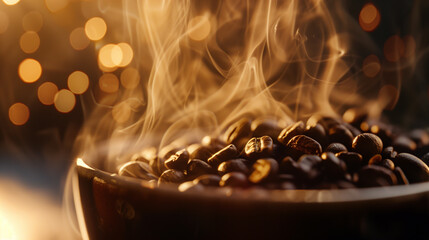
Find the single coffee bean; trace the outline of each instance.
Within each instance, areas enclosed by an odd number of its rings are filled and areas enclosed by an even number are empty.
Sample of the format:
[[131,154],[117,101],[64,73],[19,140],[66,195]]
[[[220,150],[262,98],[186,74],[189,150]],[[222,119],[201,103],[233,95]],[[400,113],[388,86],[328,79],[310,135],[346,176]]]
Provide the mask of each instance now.
[[211,174],[206,174],[198,177],[193,180],[194,183],[203,185],[204,186],[219,186],[219,183],[221,179],[221,177],[217,175]]
[[413,153],[417,148],[417,144],[412,140],[406,136],[405,135],[401,135],[394,139],[393,143],[392,144],[395,150],[399,152]]
[[263,136],[261,137],[255,138],[251,138],[247,143],[244,150],[246,155],[249,159],[255,159],[265,157],[269,157],[272,155],[273,149],[273,141],[271,137],[267,136]]
[[313,126],[309,125],[307,125],[305,130],[303,134],[311,138],[312,138],[321,144],[322,148],[324,148],[327,146],[328,142],[327,135],[326,137],[326,132],[322,125],[317,123]]
[[320,167],[322,160],[319,156],[315,155],[302,155],[297,162],[299,167],[301,171],[302,178],[305,182],[310,183],[314,183],[320,178],[322,174],[321,175]]
[[393,170],[394,170],[395,166],[394,162],[392,160],[388,159],[384,159],[380,162],[380,166],[382,166],[388,169]]
[[361,187],[371,187],[384,186],[395,185],[397,184],[397,180],[396,176],[392,171],[380,166],[374,165],[367,165],[369,166],[364,166],[358,173],[358,182],[357,184]]
[[398,180],[398,185],[408,185],[409,183],[408,179],[407,178],[404,173],[400,167],[395,167],[395,169],[393,171],[396,176]]
[[189,160],[189,154],[187,150],[185,149],[183,149],[176,152],[176,153],[172,155],[164,162],[165,166],[169,169],[184,170],[186,170],[186,167]]
[[362,133],[359,129],[352,125],[348,123],[343,123],[341,124],[345,127],[352,133],[353,137],[353,138]]
[[383,160],[382,156],[379,154],[377,154],[373,156],[369,159],[368,164],[369,165],[380,165],[382,160]]
[[[215,149],[207,146],[205,146],[198,144],[194,144],[187,148],[187,149],[189,153],[189,158],[192,159],[199,159],[205,161],[209,158],[216,152],[217,152]],[[193,148],[190,147],[193,146]]]
[[363,164],[362,156],[360,154],[353,152],[340,152],[336,154],[337,157],[344,161],[347,167],[348,172],[353,173],[357,172],[361,167]]
[[158,180],[158,185],[161,185],[165,183],[179,183],[184,181],[185,179],[185,175],[181,171],[173,169],[168,169],[162,173]]
[[203,146],[208,147],[214,150],[214,151],[218,151],[226,146],[227,144],[223,141],[221,139],[209,136],[205,136],[202,140],[201,142]]
[[156,175],[155,177],[152,173],[151,174],[152,170],[149,164],[145,162],[135,161],[131,161],[133,162],[128,162],[123,165],[122,166],[118,171],[118,175],[123,176],[139,178],[141,179],[148,180],[156,179]]
[[429,168],[429,152],[427,153],[424,155],[423,154],[422,160]]
[[322,153],[321,158],[323,160],[322,163],[323,172],[325,173],[326,178],[330,179],[331,180],[335,180],[343,178],[346,172],[347,168],[345,163],[340,159],[333,154],[335,153],[329,152],[324,152],[326,153]]
[[245,162],[247,161],[244,159],[232,159],[234,160],[229,160],[221,163],[217,169],[220,175],[223,175],[230,172],[240,172],[246,174],[248,174],[249,170]]
[[241,151],[244,147],[247,142],[251,137],[252,136],[251,127],[251,122],[248,118],[244,118],[231,125],[225,132],[224,139],[227,144],[233,144]]
[[279,167],[277,161],[271,158],[263,158],[265,159],[260,159],[255,162],[252,167],[252,171],[248,178],[250,182],[255,183],[260,183],[268,180],[274,178],[278,171]]
[[288,174],[296,176],[298,176],[301,174],[301,170],[299,166],[291,157],[287,156],[280,162],[279,168],[279,172],[284,174]]
[[252,122],[251,126],[252,136],[255,137],[269,136],[273,139],[277,139],[278,136],[282,130],[278,125],[277,121],[272,119],[264,119],[260,118],[262,119],[257,119]]
[[238,152],[236,147],[232,144],[230,144],[217,152],[210,157],[207,161],[211,166],[217,169],[218,165],[223,162],[228,160],[233,159],[238,156]]
[[320,155],[322,151],[322,147],[321,146],[318,142],[311,138],[304,135],[297,135],[290,140],[287,145],[291,152],[291,156],[296,159],[305,154],[316,155]]
[[393,146],[389,146],[385,148],[384,148],[381,154],[384,159],[395,159],[396,155],[397,157],[397,153],[394,149]]
[[307,121],[307,125],[315,126],[314,125],[318,124],[322,125],[326,132],[331,128],[335,126],[335,125],[339,125],[342,123],[338,119],[327,116],[320,115],[318,114],[314,114],[316,115],[312,115]]
[[236,187],[240,188],[243,187],[247,187],[249,184],[246,175],[242,173],[238,172],[231,172],[222,176],[220,182],[219,181],[219,186],[224,187],[228,186],[229,187]]
[[341,152],[347,152],[347,149],[343,144],[335,142],[336,143],[332,143],[326,148],[326,152],[331,152],[335,154]]
[[379,137],[374,134],[370,133],[364,133],[355,137],[352,144],[352,149],[358,153],[362,155],[362,156],[365,160],[369,160],[373,155],[380,154],[383,148],[383,143]]
[[411,154],[407,153],[402,153],[398,154],[394,161],[395,165],[401,168],[410,183],[413,183],[429,181],[429,168],[422,160]]
[[187,168],[186,172],[187,176],[192,177],[190,178],[195,178],[201,175],[215,173],[215,170],[207,163],[201,160],[197,159],[190,159],[187,164]]
[[353,135],[349,129],[342,125],[337,125],[329,129],[329,139],[330,143],[339,142],[343,144],[349,149],[351,148],[352,143],[353,139]]
[[181,192],[199,192],[204,190],[204,186],[200,184],[196,183],[192,181],[188,181],[183,183],[178,186],[178,190]]
[[294,137],[298,135],[302,135],[304,133],[305,127],[304,123],[301,121],[298,122],[282,130],[277,139],[278,141],[284,145],[287,145],[290,140]]

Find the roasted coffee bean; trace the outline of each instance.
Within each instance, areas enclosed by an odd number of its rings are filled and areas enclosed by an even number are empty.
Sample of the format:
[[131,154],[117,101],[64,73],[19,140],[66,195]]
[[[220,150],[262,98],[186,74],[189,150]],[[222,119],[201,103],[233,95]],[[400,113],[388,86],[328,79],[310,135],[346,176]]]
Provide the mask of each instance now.
[[287,146],[290,151],[292,157],[296,159],[305,154],[320,155],[322,151],[322,147],[321,146],[318,142],[311,138],[304,135],[298,135],[294,137],[288,142]]
[[149,163],[151,167],[153,172],[156,176],[160,176],[167,168],[164,163],[165,161],[165,159],[160,157],[155,157],[157,158],[151,159]]
[[230,144],[217,152],[210,157],[207,161],[211,166],[217,169],[218,165],[223,162],[229,160],[236,158],[238,156],[238,152],[236,147],[232,144]]
[[189,154],[187,150],[185,149],[183,149],[176,152],[176,153],[172,155],[164,162],[165,166],[169,169],[184,170],[186,170],[187,164],[189,160]]
[[322,161],[322,160],[319,156],[315,155],[304,155],[299,158],[299,159],[297,163],[301,171],[302,177],[305,181],[312,184],[313,183],[318,180],[321,176],[320,166]]
[[369,165],[380,165],[380,164],[383,159],[381,155],[379,154],[377,154],[373,156],[369,159],[368,164]]
[[359,129],[352,125],[348,123],[343,123],[341,124],[345,127],[352,133],[353,137],[353,138],[362,133]]
[[141,179],[148,180],[156,179],[156,175],[155,177],[152,173],[151,174],[152,170],[149,164],[145,162],[135,161],[131,161],[133,162],[128,162],[123,165],[122,166],[118,171],[118,175],[123,176],[139,178]]
[[305,126],[303,122],[301,121],[298,122],[282,130],[277,139],[279,142],[286,146],[290,140],[294,137],[298,135],[302,135],[303,134],[305,130]]
[[250,184],[249,183],[245,174],[238,172],[231,172],[222,176],[220,182],[219,181],[219,186],[224,187],[226,186],[231,187],[246,187]]
[[412,140],[406,136],[405,135],[401,135],[394,139],[393,143],[392,144],[395,150],[399,152],[412,153],[417,149],[417,144]]
[[383,148],[383,144],[380,138],[377,136],[371,133],[364,133],[355,137],[353,141],[352,146],[353,150],[362,155],[362,156],[365,160],[369,160],[373,155],[380,154]]
[[207,175],[202,175],[197,178],[193,180],[194,183],[199,184],[206,186],[219,186],[219,182],[220,182],[221,178],[220,176],[212,174],[205,174]]
[[200,184],[196,183],[192,181],[188,181],[183,183],[178,186],[178,190],[181,192],[199,192],[204,190],[204,186]]
[[429,152],[427,153],[424,155],[423,154],[422,160],[429,168]]
[[250,182],[255,183],[260,183],[268,180],[274,178],[277,173],[279,169],[279,165],[278,165],[277,161],[271,158],[263,158],[265,159],[260,159],[255,162],[252,167],[252,171],[248,178]]
[[353,173],[354,173],[360,169],[363,164],[362,156],[360,154],[353,152],[340,152],[336,154],[337,157],[344,161],[347,167],[348,172]]
[[[151,158],[147,158],[143,156],[139,153],[135,154],[133,154],[130,160],[130,162],[136,161],[139,162],[143,162],[149,164],[150,164],[150,160],[149,159]],[[157,156],[155,155],[153,156],[151,157],[154,158]]]
[[220,175],[223,175],[230,172],[240,172],[246,174],[248,174],[249,170],[245,162],[247,161],[244,159],[232,159],[234,160],[229,160],[221,163],[217,169]]
[[329,152],[324,152],[326,153],[322,153],[321,158],[323,161],[321,162],[323,170],[325,174],[326,178],[330,179],[331,180],[335,180],[343,178],[346,172],[347,168],[345,163],[340,159],[333,154],[335,153]]
[[216,152],[213,148],[205,146],[198,144],[194,144],[190,146],[187,149],[189,153],[189,159],[199,159],[205,161],[209,158]]
[[278,125],[277,121],[272,119],[257,119],[252,122],[251,126],[252,136],[255,137],[269,136],[273,139],[277,139],[278,136],[282,130]]
[[165,183],[179,183],[184,181],[185,180],[185,176],[182,171],[172,169],[168,169],[162,173],[158,180],[158,185],[161,185]]
[[315,126],[317,123],[323,126],[325,130],[326,131],[327,131],[331,128],[337,125],[341,125],[341,121],[337,119],[327,116],[326,116],[315,114],[316,115],[312,115],[307,121],[307,125]]
[[352,143],[353,139],[353,135],[349,129],[342,125],[337,125],[329,129],[329,139],[330,143],[339,142],[343,144],[349,149],[351,148]]
[[244,118],[231,125],[225,132],[224,139],[227,144],[233,144],[241,151],[244,147],[248,140],[250,139],[252,135],[251,128],[251,122],[248,118]]
[[209,136],[205,136],[202,140],[201,142],[203,146],[208,147],[214,150],[214,151],[218,151],[226,146],[227,144],[223,141],[221,139]]
[[370,166],[365,166],[360,170],[358,172],[358,182],[357,184],[361,187],[371,187],[384,186],[395,185],[397,184],[397,180],[396,176],[392,171],[380,166],[374,165],[368,165]]
[[197,159],[192,159],[188,161],[187,166],[186,174],[191,177],[194,178],[200,176],[200,175],[209,174],[215,173],[215,170],[207,163],[201,160]]
[[395,165],[401,168],[410,183],[413,183],[429,181],[429,168],[422,160],[411,154],[407,153],[402,153],[398,154],[394,161]]
[[347,148],[342,144],[341,143],[337,143],[335,142],[336,143],[332,143],[326,148],[326,152],[331,152],[335,154],[336,153],[343,152],[347,152]]
[[397,153],[392,146],[390,146],[385,148],[384,148],[381,154],[384,159],[395,159],[395,158],[397,155]]
[[295,176],[299,176],[301,172],[301,170],[299,166],[291,157],[287,156],[280,162],[279,168],[279,172],[285,174],[290,174]]
[[427,131],[420,129],[415,129],[410,132],[409,137],[416,143],[418,147],[425,146],[429,145],[429,134]]
[[408,185],[409,183],[409,182],[407,178],[404,173],[400,167],[395,167],[395,169],[393,171],[396,176],[398,181],[398,185]]
[[305,130],[303,134],[311,138],[312,138],[321,144],[322,148],[324,148],[327,146],[328,142],[327,135],[326,137],[326,132],[322,125],[321,125],[317,123],[313,126],[309,125],[307,125]]
[[246,155],[249,159],[254,159],[266,157],[270,157],[272,155],[273,151],[273,141],[271,137],[267,136],[263,136],[261,137],[255,138],[251,138],[247,143],[244,150]]

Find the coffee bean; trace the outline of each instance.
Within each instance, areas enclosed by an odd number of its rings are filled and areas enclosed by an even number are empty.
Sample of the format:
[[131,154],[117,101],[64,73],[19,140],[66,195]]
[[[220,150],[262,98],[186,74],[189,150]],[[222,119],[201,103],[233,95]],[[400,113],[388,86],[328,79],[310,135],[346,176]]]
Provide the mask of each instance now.
[[409,183],[409,182],[407,178],[404,173],[400,167],[395,167],[394,172],[394,173],[396,176],[398,180],[398,185],[408,185]]
[[320,155],[322,151],[322,148],[318,142],[311,138],[304,135],[297,135],[290,140],[287,145],[291,152],[291,156],[296,159],[305,154]]
[[417,144],[412,140],[406,136],[404,135],[400,135],[402,136],[398,136],[396,139],[395,138],[392,144],[395,150],[399,152],[413,153],[417,148]]
[[208,147],[214,150],[214,151],[218,151],[226,146],[227,144],[223,141],[221,139],[209,136],[205,136],[202,140],[201,142],[203,146]]
[[186,167],[189,160],[189,154],[187,150],[185,149],[183,149],[176,152],[176,153],[172,155],[164,162],[165,166],[169,169],[184,170],[186,170]]
[[208,174],[215,173],[215,170],[207,163],[201,160],[197,159],[190,159],[187,164],[187,168],[186,172],[189,177],[194,178],[204,174]]
[[377,155],[372,156],[368,162],[368,165],[380,165],[380,164],[383,159],[381,155],[379,154],[375,154]]
[[211,166],[217,169],[218,165],[223,162],[228,160],[233,159],[238,156],[238,152],[236,147],[232,144],[230,144],[217,152],[210,157],[207,161]]
[[363,164],[362,156],[360,154],[353,152],[340,152],[336,154],[337,157],[344,161],[347,167],[348,172],[353,173],[354,173],[360,169]]
[[345,127],[352,133],[353,137],[357,137],[356,136],[361,134],[362,133],[359,129],[352,125],[348,123],[343,123],[341,124]]
[[301,121],[298,122],[282,130],[277,139],[279,142],[286,146],[291,139],[297,135],[301,135],[304,133],[305,127],[304,123]]
[[[189,158],[192,159],[199,159],[205,161],[209,158],[216,152],[217,152],[215,149],[207,146],[205,146],[198,144],[194,144],[189,147],[187,149],[189,153]],[[192,148],[190,147],[192,146]]]
[[252,135],[253,137],[257,137],[268,136],[276,140],[278,136],[282,130],[278,125],[277,121],[272,119],[257,119],[252,122],[251,127]]
[[297,163],[301,171],[301,174],[304,181],[311,184],[315,183],[321,176],[320,166],[322,161],[322,160],[319,156],[315,155],[304,155],[299,158],[299,159]]
[[299,176],[301,172],[301,170],[297,163],[291,158],[292,157],[286,156],[280,163],[279,168],[279,172],[285,174],[290,174],[295,176]]
[[219,181],[219,186],[224,187],[228,186],[229,187],[235,187],[239,188],[246,187],[250,184],[249,183],[245,174],[238,172],[231,172],[222,176],[220,182]]
[[429,181],[429,168],[422,160],[411,154],[407,153],[402,153],[398,154],[394,161],[395,165],[401,168],[410,183],[413,183]]
[[270,157],[272,155],[273,149],[273,141],[271,137],[267,136],[263,136],[261,137],[255,138],[251,138],[247,143],[244,150],[246,155],[249,159],[254,159],[266,157]]
[[145,162],[135,161],[131,161],[133,162],[128,162],[123,165],[122,166],[118,171],[118,175],[123,176],[139,178],[141,179],[148,180],[156,179],[156,177],[152,174],[152,170],[149,164]]
[[420,129],[415,129],[410,132],[409,136],[419,147],[424,146],[425,146],[429,145],[429,134],[427,131]]
[[248,118],[243,118],[232,125],[225,131],[224,138],[226,143],[229,144],[233,144],[241,151],[244,147],[247,142],[251,137],[252,136],[251,127],[251,122]]
[[230,172],[240,172],[246,174],[248,174],[249,170],[245,162],[247,161],[244,159],[232,159],[234,160],[229,160],[221,163],[217,169],[220,175],[223,175]]
[[396,176],[392,171],[380,166],[374,165],[367,165],[369,166],[365,166],[360,170],[358,172],[358,182],[357,184],[361,187],[373,187],[384,186],[395,185],[397,184],[397,180]]
[[347,149],[343,144],[335,142],[336,143],[332,143],[326,148],[326,152],[331,152],[335,154],[336,153],[343,152],[347,152]]
[[313,126],[309,125],[307,125],[305,130],[303,134],[311,138],[312,138],[321,144],[322,148],[324,148],[327,146],[328,142],[327,135],[326,137],[326,132],[322,125],[317,123]]
[[161,157],[157,157],[150,160],[149,164],[151,167],[153,172],[156,176],[160,176],[167,168],[164,163],[165,161],[165,159]]
[[204,190],[204,189],[203,185],[196,183],[192,181],[188,181],[183,183],[178,186],[178,190],[181,192],[199,192]]
[[165,183],[179,183],[184,181],[185,180],[185,176],[182,171],[172,169],[168,169],[162,173],[158,180],[158,185],[161,185]]
[[380,154],[383,148],[383,144],[380,138],[377,136],[371,133],[364,133],[355,137],[352,144],[352,149],[358,153],[361,154],[364,159],[368,160],[373,156],[377,154]]
[[219,186],[219,183],[221,179],[221,177],[217,175],[211,174],[206,174],[198,177],[193,180],[194,183],[199,184],[206,186]]
[[331,180],[335,180],[343,178],[347,168],[345,163],[340,159],[333,154],[335,153],[330,152],[326,152],[321,155],[323,172],[325,173],[326,178],[330,179]]
[[326,131],[327,131],[331,128],[337,125],[341,125],[341,121],[337,119],[327,116],[320,115],[316,114],[317,115],[312,115],[307,121],[307,125],[311,125],[313,126],[317,124],[318,124],[322,125],[325,130]]
[[423,154],[422,160],[429,168],[429,152],[427,153],[424,155]]
[[384,148],[381,154],[384,159],[395,159],[395,158],[397,155],[397,153],[392,146],[390,146],[385,148]]
[[250,182],[255,183],[260,183],[268,180],[274,178],[278,171],[279,167],[277,161],[271,158],[263,158],[265,159],[260,159],[255,162],[252,167],[252,171],[248,178]]
[[353,135],[350,130],[345,127],[342,125],[337,125],[329,129],[329,139],[330,143],[339,142],[343,144],[349,149],[351,148],[352,143],[353,139]]

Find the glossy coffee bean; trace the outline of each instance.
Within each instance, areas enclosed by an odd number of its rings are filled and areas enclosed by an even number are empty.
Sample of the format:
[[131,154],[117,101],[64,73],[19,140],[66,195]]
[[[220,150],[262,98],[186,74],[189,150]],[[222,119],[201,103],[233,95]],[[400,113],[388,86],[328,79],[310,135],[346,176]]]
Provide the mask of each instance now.
[[368,165],[370,166],[365,166],[361,169],[358,172],[358,182],[357,184],[361,187],[371,187],[386,186],[395,185],[397,184],[397,180],[396,176],[392,171],[380,166],[374,165]]
[[385,148],[384,148],[381,154],[384,159],[395,159],[396,155],[397,157],[397,153],[394,149],[393,146],[389,146]]
[[250,139],[247,143],[244,150],[246,155],[249,159],[254,159],[266,157],[270,157],[272,155],[273,151],[273,141],[271,137],[267,136],[264,136],[256,138],[255,137]]
[[277,139],[278,136],[282,130],[278,125],[277,121],[272,119],[257,119],[252,122],[251,126],[252,136],[255,137],[269,136],[273,139]]
[[337,157],[344,161],[347,167],[348,172],[353,173],[354,173],[360,169],[363,164],[363,160],[361,155],[357,153],[353,152],[340,152],[336,154]]
[[215,170],[207,163],[201,160],[197,159],[192,159],[188,161],[186,171],[187,176],[192,177],[190,178],[195,178],[201,175],[215,173]]
[[252,136],[251,127],[251,122],[248,118],[243,118],[230,126],[225,132],[224,137],[226,143],[229,144],[233,144],[241,151],[244,147],[247,142],[251,137]]
[[316,155],[320,155],[322,151],[322,147],[321,146],[318,142],[311,138],[304,135],[297,135],[290,140],[287,145],[288,148],[291,152],[291,156],[295,158],[296,159],[305,154]]
[[377,154],[380,154],[383,148],[383,144],[380,138],[377,136],[371,133],[364,133],[355,137],[352,144],[352,149],[356,152],[360,154],[361,154],[364,159],[368,160],[373,156]]
[[393,171],[396,176],[398,181],[398,185],[408,185],[409,183],[408,179],[407,178],[404,173],[400,167],[395,167]]
[[[207,146],[205,146],[198,144],[194,144],[187,148],[187,149],[189,153],[189,159],[199,159],[205,161],[209,158],[216,152],[217,152],[215,149]],[[193,146],[193,148],[190,147]]]
[[189,160],[189,154],[187,150],[185,149],[184,149],[177,151],[177,152],[169,157],[164,163],[165,165],[168,169],[185,170],[188,162]]
[[297,162],[300,169],[303,180],[311,184],[315,182],[320,178],[322,174],[320,170],[320,167],[322,160],[319,156],[315,155],[304,155],[299,158],[298,162]]
[[341,143],[334,142],[334,143],[329,144],[327,148],[326,147],[326,152],[331,152],[335,154],[341,152],[347,152],[347,148]]
[[204,186],[200,184],[196,183],[192,181],[188,181],[183,183],[178,186],[178,190],[181,192],[200,192],[204,190]]
[[265,159],[260,159],[258,160],[253,164],[251,172],[248,178],[250,182],[255,183],[260,183],[266,181],[275,177],[279,169],[279,165],[278,165],[277,161],[271,158],[263,158]]
[[246,160],[244,159],[232,159],[234,160],[229,160],[221,163],[218,168],[217,170],[220,175],[223,175],[230,172],[240,172],[246,174],[248,174],[249,170],[246,164]]
[[290,157],[288,156],[283,159],[282,160],[279,165],[279,172],[283,174],[288,174],[292,175],[297,176],[301,173],[301,170],[299,166],[296,161],[295,161]]
[[119,168],[118,175],[122,176],[133,177],[141,179],[148,180],[156,179],[156,177],[152,174],[152,170],[149,164],[145,162],[135,161],[125,163],[120,169]]
[[322,153],[321,158],[323,161],[321,162],[324,174],[325,174],[326,178],[333,180],[344,178],[347,169],[346,165],[342,160],[335,156],[335,154],[331,152],[324,152],[326,153]]
[[422,160],[429,168],[429,153],[427,153],[423,155]]
[[228,186],[229,187],[236,187],[241,188],[246,187],[250,184],[249,183],[245,174],[238,172],[231,172],[222,176],[220,182],[219,181],[219,186],[224,187]]
[[393,146],[395,150],[399,152],[412,153],[417,149],[417,144],[411,139],[404,135],[401,135],[393,140],[392,146]]
[[411,154],[407,153],[402,153],[398,154],[394,161],[395,165],[401,168],[410,183],[413,183],[429,181],[429,168],[422,160]]
[[167,183],[180,183],[184,181],[185,180],[185,176],[182,171],[172,169],[168,169],[162,173],[158,180],[158,185],[161,185]]
[[301,121],[298,122],[282,130],[277,139],[281,144],[286,145],[287,145],[290,140],[294,137],[298,135],[302,135],[303,134],[305,130],[305,126],[303,122]]
[[230,144],[217,152],[210,157],[207,161],[211,166],[217,169],[218,165],[223,162],[229,160],[236,158],[238,156],[238,152],[236,147],[232,144]]
[[307,121],[307,125],[311,125],[313,126],[317,124],[318,124],[322,125],[325,130],[326,131],[327,131],[331,128],[337,125],[341,125],[341,121],[337,119],[332,117],[315,114],[316,115],[312,115]]
[[193,180],[194,183],[203,185],[204,186],[219,186],[219,183],[221,179],[221,177],[217,175],[213,174],[206,174],[198,177]]
[[210,136],[206,136],[202,139],[201,143],[203,146],[208,147],[214,150],[214,151],[218,151],[226,146],[227,144],[222,140],[221,139]]
[[337,125],[329,129],[329,140],[331,143],[338,142],[344,144],[349,150],[351,147],[353,139],[353,135],[351,131],[344,126],[342,125]]
[[327,146],[328,142],[326,132],[322,125],[317,123],[318,124],[312,125],[314,126],[308,125],[307,125],[305,130],[303,134],[315,140],[321,144],[322,148],[324,148]]
[[153,172],[156,176],[160,176],[167,168],[164,163],[165,161],[165,159],[161,157],[157,157],[150,160],[149,164],[151,167]]

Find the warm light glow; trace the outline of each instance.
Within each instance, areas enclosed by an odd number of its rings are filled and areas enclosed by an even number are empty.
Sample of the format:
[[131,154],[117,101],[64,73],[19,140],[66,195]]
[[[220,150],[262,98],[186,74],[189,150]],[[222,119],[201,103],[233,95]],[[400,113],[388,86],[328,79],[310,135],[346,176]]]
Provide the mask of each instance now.
[[122,61],[123,57],[122,49],[117,45],[115,45],[111,50],[111,59],[114,65],[114,66],[118,66]]
[[137,69],[136,69],[132,67],[127,67],[129,68],[124,69],[120,76],[120,81],[123,87],[127,89],[133,89],[137,87],[140,81],[140,75]]
[[52,12],[56,12],[64,8],[68,5],[68,0],[45,0],[46,7]]
[[55,95],[54,100],[55,107],[59,112],[63,113],[67,113],[73,110],[74,106],[75,106],[76,100],[74,95],[71,91],[64,89],[62,89]]
[[40,77],[42,73],[42,68],[40,64],[37,60],[28,58],[22,61],[19,66],[18,71],[19,75],[23,82],[30,83],[37,81]]
[[43,24],[43,19],[42,15],[38,12],[37,11],[33,11],[28,13],[23,17],[22,22],[22,23],[24,30],[29,31],[33,31],[37,32],[42,28]]
[[20,46],[23,52],[27,53],[28,54],[34,53],[39,48],[40,44],[40,40],[39,36],[36,32],[32,31],[27,31],[21,36],[20,41]]
[[3,0],[3,2],[7,5],[13,5],[17,4],[20,0]]
[[75,29],[70,33],[69,39],[71,46],[76,50],[82,50],[89,46],[90,41],[86,35],[85,32],[84,28],[80,27]]
[[3,217],[3,211],[0,211],[0,240],[13,240],[17,239],[16,234],[16,229],[14,229],[14,227],[4,215]]
[[0,11],[0,34],[4,33],[8,28],[9,24],[9,19],[8,15],[4,12],[2,11]]
[[76,94],[81,94],[85,92],[88,88],[89,84],[89,77],[84,72],[78,71],[76,71],[69,75],[68,80],[68,87],[70,90],[71,91]]
[[15,125],[23,125],[28,121],[29,117],[30,114],[29,109],[25,104],[21,103],[14,103],[9,109],[9,118],[11,122]]
[[372,78],[376,76],[380,71],[381,67],[380,62],[377,56],[375,55],[369,55],[364,59],[362,69],[365,76]]
[[107,44],[100,49],[98,58],[100,63],[104,66],[108,68],[113,68],[117,66],[114,61],[114,57],[116,58],[121,57],[121,59],[119,59],[119,63],[122,59],[122,54],[117,53],[117,51],[121,51],[121,50],[117,45],[111,44]]
[[106,73],[101,76],[99,80],[99,86],[102,91],[108,93],[113,93],[119,90],[119,81],[115,74],[110,73]]
[[404,55],[405,45],[404,47],[404,42],[398,35],[394,35],[387,39],[384,45],[384,53],[385,57],[388,61],[393,62],[399,61],[399,59]]
[[50,82],[46,82],[39,86],[38,91],[38,98],[41,103],[45,105],[51,105],[54,103],[54,99],[57,92],[58,92],[58,88],[54,83]]
[[380,22],[380,14],[378,10],[372,3],[367,3],[362,9],[359,15],[359,23],[362,29],[365,31],[369,32],[375,30],[378,26]]
[[131,108],[129,104],[125,101],[123,102],[118,104],[113,107],[112,111],[112,115],[115,121],[119,123],[123,123],[127,121],[130,118],[131,114]]
[[133,54],[133,50],[131,47],[128,43],[122,42],[117,45],[122,51],[122,61],[116,65],[123,67],[127,66],[132,61],[134,53]]
[[196,41],[200,41],[205,39],[209,35],[211,28],[210,22],[209,22],[207,17],[205,16],[197,16],[190,20],[188,27],[188,34],[191,39]]
[[90,40],[97,41],[103,38],[106,33],[107,29],[107,26],[105,22],[102,18],[98,17],[95,17],[88,20],[85,25],[85,32],[87,36]]
[[414,37],[410,35],[406,35],[408,36],[403,37],[404,44],[405,49],[404,50],[403,57],[407,58],[411,58],[415,56],[416,47],[416,43]]

